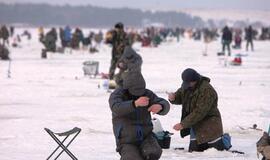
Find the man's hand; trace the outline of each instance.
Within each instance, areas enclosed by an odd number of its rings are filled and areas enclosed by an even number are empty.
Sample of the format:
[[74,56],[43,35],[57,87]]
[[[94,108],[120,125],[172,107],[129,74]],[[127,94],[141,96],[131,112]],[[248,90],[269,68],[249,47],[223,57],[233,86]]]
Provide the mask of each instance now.
[[174,130],[179,131],[183,129],[183,125],[180,123],[178,123],[174,125],[173,128]]
[[144,96],[145,97],[141,97],[137,99],[134,103],[135,103],[135,107],[145,107],[149,105],[149,98]]
[[158,113],[162,110],[162,106],[159,104],[154,104],[148,108],[148,111],[153,113],[154,114]]
[[168,98],[170,101],[174,101],[176,96],[175,93],[171,92],[167,92],[168,96]]

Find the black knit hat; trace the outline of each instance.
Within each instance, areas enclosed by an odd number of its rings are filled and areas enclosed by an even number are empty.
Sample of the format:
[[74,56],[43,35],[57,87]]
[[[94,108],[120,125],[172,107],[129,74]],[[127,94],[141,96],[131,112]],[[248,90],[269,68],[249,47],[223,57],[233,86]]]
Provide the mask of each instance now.
[[183,82],[182,84],[182,88],[185,89],[189,88],[189,83],[192,82],[196,82],[200,80],[201,76],[198,72],[193,69],[189,68],[185,69],[182,73],[182,78]]
[[145,89],[146,85],[145,81],[141,73],[139,72],[130,72],[132,73],[128,73],[128,74],[123,80],[123,88],[128,90],[130,94],[134,95],[135,96],[141,96],[145,93]]
[[124,27],[123,23],[119,22],[117,23],[116,23],[114,27],[119,29],[123,29]]

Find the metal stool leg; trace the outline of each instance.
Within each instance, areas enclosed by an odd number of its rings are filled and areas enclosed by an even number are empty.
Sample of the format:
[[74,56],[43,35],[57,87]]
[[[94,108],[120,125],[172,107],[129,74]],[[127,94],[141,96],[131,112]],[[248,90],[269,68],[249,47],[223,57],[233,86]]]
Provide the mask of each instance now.
[[[47,159],[48,160],[52,157],[55,152],[60,148],[59,144],[58,146],[51,154]],[[65,139],[60,143],[64,143],[65,141],[68,137],[69,136],[65,137]]]
[[[50,135],[59,146],[55,149],[47,159],[48,160],[49,160],[61,146],[62,150],[56,157],[55,160],[64,152],[66,152],[73,160],[77,160],[77,158],[69,151],[67,147],[71,144],[76,137],[77,137],[81,130],[79,130],[78,129],[77,134],[76,131],[70,134],[64,134],[67,136],[61,141],[57,138],[53,132],[46,128],[45,127],[46,132]],[[74,133],[76,133],[73,138],[71,139],[69,143],[65,146],[64,143],[71,134],[75,134]],[[63,135],[58,134],[58,135],[63,136]]]
[[[65,147],[66,149],[67,150],[73,155],[75,159],[77,159],[67,148],[73,141],[77,136],[80,132],[80,130],[70,141]],[[63,149],[56,157],[56,159],[66,150]]]

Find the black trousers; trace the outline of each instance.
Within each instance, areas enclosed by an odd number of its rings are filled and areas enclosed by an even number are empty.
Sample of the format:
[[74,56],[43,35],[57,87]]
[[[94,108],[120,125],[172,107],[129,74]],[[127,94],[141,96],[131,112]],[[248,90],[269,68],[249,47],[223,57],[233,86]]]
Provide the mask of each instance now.
[[210,148],[214,148],[220,151],[226,150],[225,149],[224,145],[221,138],[220,140],[219,138],[219,140],[213,143],[208,143],[198,144],[196,140],[191,140],[189,146],[189,152],[197,151],[198,152],[203,152],[203,151],[208,149]]
[[228,56],[232,56],[231,55],[230,43],[226,42],[223,42],[222,46],[222,50],[224,53],[225,55],[225,48],[227,48],[228,52]]
[[254,51],[253,40],[247,40],[246,47],[246,51],[248,51],[249,45],[250,43],[251,47],[251,50]]
[[115,72],[117,65],[118,59],[116,58],[112,58],[111,61],[111,63],[109,71],[109,78],[111,81],[114,77]]
[[138,144],[122,144],[121,143],[119,152],[121,156],[121,159],[119,160],[157,160],[161,157],[162,151],[162,150],[157,141],[152,135],[149,135],[142,143]]

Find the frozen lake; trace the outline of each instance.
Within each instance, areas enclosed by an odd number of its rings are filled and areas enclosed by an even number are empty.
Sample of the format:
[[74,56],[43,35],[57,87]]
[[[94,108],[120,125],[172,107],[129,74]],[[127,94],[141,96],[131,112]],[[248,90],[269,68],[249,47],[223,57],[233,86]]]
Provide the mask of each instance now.
[[[1,160],[34,160],[45,159],[57,145],[42,128],[46,127],[59,132],[68,130],[76,126],[82,128],[82,132],[70,146],[71,152],[81,160],[92,159],[106,160],[119,159],[118,153],[115,152],[115,143],[112,131],[111,114],[108,103],[109,93],[97,87],[103,80],[84,77],[82,69],[82,62],[89,60],[100,61],[100,72],[108,72],[111,55],[111,48],[106,45],[102,45],[99,53],[90,54],[86,51],[75,51],[71,54],[50,54],[47,59],[40,59],[42,45],[38,42],[37,29],[31,29],[34,38],[29,42],[23,38],[22,48],[10,48],[12,60],[11,67],[11,78],[7,78],[8,61],[0,61],[0,150]],[[163,128],[176,134],[172,135],[171,149],[163,150],[162,160],[202,159],[221,160],[253,160],[257,158],[256,151],[256,143],[263,132],[252,130],[241,130],[239,126],[247,128],[255,124],[266,131],[270,122],[270,41],[255,41],[255,52],[246,52],[242,50],[232,50],[233,54],[241,53],[249,55],[242,58],[243,66],[225,66],[219,63],[216,53],[221,50],[221,42],[217,41],[210,43],[208,47],[208,56],[203,56],[204,44],[200,41],[195,41],[188,39],[181,39],[180,43],[174,42],[166,42],[157,48],[142,48],[136,43],[134,47],[143,58],[143,64],[142,71],[147,83],[147,87],[157,93],[157,95],[167,99],[166,91],[175,91],[181,86],[181,72],[188,67],[194,68],[203,75],[211,78],[211,83],[217,91],[219,96],[219,108],[221,112],[225,132],[231,133],[233,149],[244,151],[245,155],[234,154],[227,152],[221,152],[211,149],[201,153],[187,153],[189,138],[182,139],[177,132],[173,131],[172,126],[180,121],[181,107],[172,105],[169,114],[163,117],[155,116],[161,120]],[[175,151],[173,147],[185,147],[185,151]],[[64,152],[60,159],[69,159]],[[19,28],[17,32],[23,32]]]

